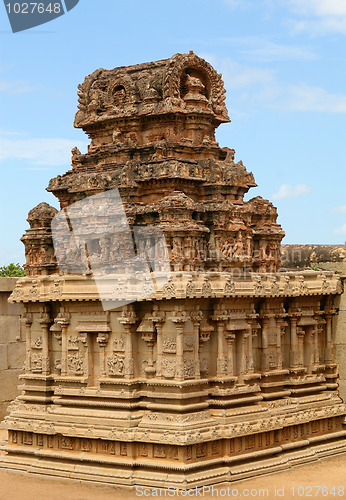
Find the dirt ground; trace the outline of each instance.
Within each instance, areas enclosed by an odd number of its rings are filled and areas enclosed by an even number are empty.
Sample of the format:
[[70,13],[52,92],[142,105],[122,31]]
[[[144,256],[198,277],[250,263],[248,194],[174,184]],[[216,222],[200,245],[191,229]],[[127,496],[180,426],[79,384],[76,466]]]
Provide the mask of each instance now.
[[[239,497],[256,499],[266,498],[271,499],[282,498],[286,499],[309,498],[325,498],[334,499],[346,497],[346,453],[286,471],[253,479],[233,483],[217,487],[212,491],[202,490],[190,490],[186,496],[192,498],[234,498]],[[183,495],[171,491],[169,496],[167,490],[151,490],[142,488],[137,491],[121,490],[117,488],[90,484],[82,484],[77,481],[56,479],[50,479],[0,470],[0,500],[115,500],[120,499],[124,500],[141,498],[178,498]]]

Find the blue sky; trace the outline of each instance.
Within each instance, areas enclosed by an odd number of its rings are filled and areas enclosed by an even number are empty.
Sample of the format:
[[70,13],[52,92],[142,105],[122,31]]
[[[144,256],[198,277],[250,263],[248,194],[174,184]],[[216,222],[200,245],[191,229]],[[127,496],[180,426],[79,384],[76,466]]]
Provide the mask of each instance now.
[[29,210],[43,200],[58,207],[55,197],[45,191],[50,178],[63,173],[70,168],[71,148],[76,145],[85,153],[88,139],[82,131],[72,128],[77,104],[77,84],[82,82],[85,76],[100,67],[111,68],[170,57],[177,52],[193,51],[206,59],[223,75],[227,92],[227,104],[232,123],[220,126],[216,134],[220,145],[235,148],[237,160],[241,160],[254,175],[258,186],[248,192],[247,199],[259,195],[270,200],[278,207],[279,221],[286,232],[285,243],[343,244],[346,239],[346,149],[345,145],[346,91],[346,0],[130,0],[126,3],[115,0],[80,0],[79,4],[67,14],[51,22],[33,29],[12,34],[4,6],[0,5],[0,154],[0,266],[14,261],[24,263],[24,247],[19,240],[27,227],[26,217]]

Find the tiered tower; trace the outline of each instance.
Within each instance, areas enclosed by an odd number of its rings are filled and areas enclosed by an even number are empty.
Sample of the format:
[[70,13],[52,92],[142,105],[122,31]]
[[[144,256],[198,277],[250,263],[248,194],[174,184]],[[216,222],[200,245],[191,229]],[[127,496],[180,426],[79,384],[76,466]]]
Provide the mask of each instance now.
[[[78,206],[78,232],[67,242],[58,228],[54,255],[49,222],[57,217],[53,208],[42,203],[28,214],[31,228],[23,238],[27,259],[27,277],[19,280],[11,300],[24,303],[26,309],[27,353],[22,393],[13,404],[7,421],[9,440],[1,466],[63,476],[129,486],[138,485],[189,487],[222,482],[272,471],[346,450],[344,425],[346,408],[337,393],[337,367],[333,358],[332,321],[336,313],[332,298],[341,291],[338,276],[325,272],[280,273],[280,243],[284,233],[276,221],[277,213],[271,202],[257,197],[245,203],[243,196],[256,182],[241,162],[234,163],[234,149],[220,148],[215,139],[215,128],[229,120],[224,102],[225,92],[221,76],[205,61],[191,52],[156,62],[93,72],[79,87],[79,107],[74,124],[88,134],[91,140],[87,155],[73,149],[72,170],[51,180],[48,189],[60,200],[61,214],[72,232],[69,215]],[[118,189],[130,231],[154,228],[164,235],[171,269],[164,285],[128,296],[126,305],[114,308],[111,303],[124,298],[124,290],[139,277],[127,273],[129,241],[108,221],[109,206],[95,209],[95,199]],[[121,254],[124,263],[111,278],[107,272]],[[99,281],[104,282],[107,305],[100,295]],[[160,261],[160,251],[153,256]]]

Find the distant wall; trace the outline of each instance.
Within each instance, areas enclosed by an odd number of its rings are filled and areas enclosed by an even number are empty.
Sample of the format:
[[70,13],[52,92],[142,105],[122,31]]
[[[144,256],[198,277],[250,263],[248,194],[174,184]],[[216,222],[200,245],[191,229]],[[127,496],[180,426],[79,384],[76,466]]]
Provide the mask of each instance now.
[[25,345],[24,330],[22,327],[21,317],[23,313],[23,306],[20,304],[9,304],[7,301],[14,288],[17,278],[0,278],[0,421],[5,416],[8,403],[12,400],[19,394],[18,387],[18,377],[22,370],[25,357]]

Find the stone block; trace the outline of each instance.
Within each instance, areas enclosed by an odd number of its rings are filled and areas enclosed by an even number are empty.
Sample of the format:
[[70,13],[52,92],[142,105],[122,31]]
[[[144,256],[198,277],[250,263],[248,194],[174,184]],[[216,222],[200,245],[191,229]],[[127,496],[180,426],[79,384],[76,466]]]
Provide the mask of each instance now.
[[8,408],[9,403],[7,402],[0,402],[0,421],[2,421],[5,417],[9,413]]
[[18,338],[21,338],[21,325],[20,318],[16,316],[0,316],[0,343],[7,344],[5,343],[17,342]]
[[9,309],[10,304],[8,303],[8,299],[10,295],[10,293],[0,291],[0,315],[6,315],[10,314],[9,311],[10,307]]
[[18,343],[12,343],[8,345],[8,368],[11,369],[22,369],[24,363],[25,357],[25,344],[21,342],[16,342]]
[[18,389],[18,384],[19,376],[22,372],[22,370],[0,370],[0,378],[1,382],[0,387],[0,402],[6,402],[8,403],[14,399],[18,396],[20,392]]
[[12,292],[18,279],[19,278],[5,278],[1,277],[0,280],[0,292]]
[[339,380],[339,395],[343,401],[345,404],[346,402],[346,380]]
[[5,344],[0,344],[0,370],[6,370],[8,367],[8,360],[7,345]]

